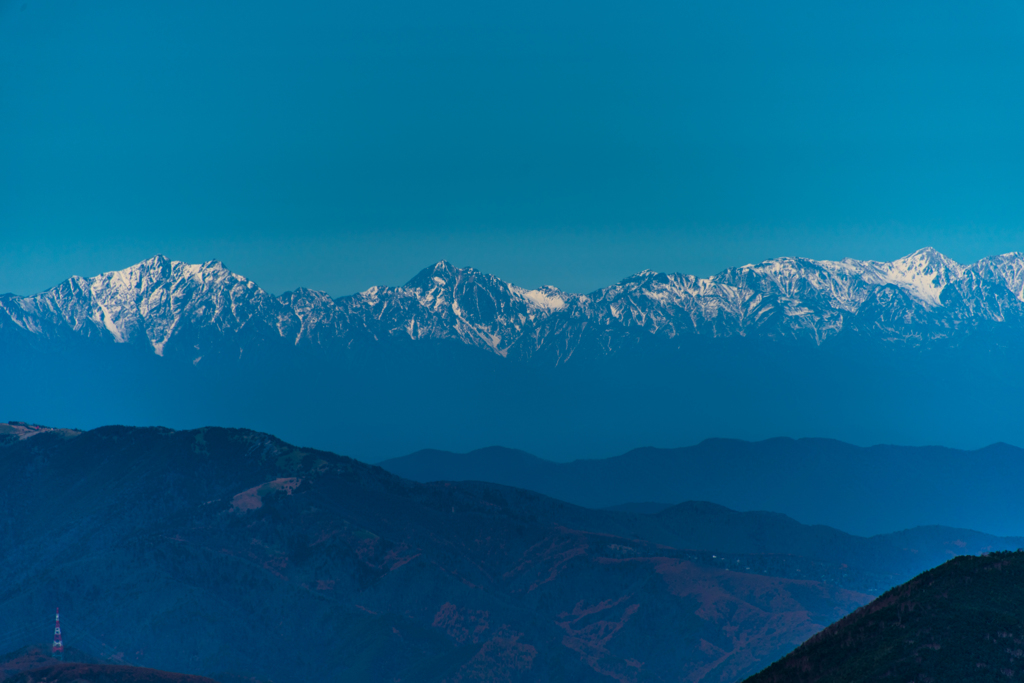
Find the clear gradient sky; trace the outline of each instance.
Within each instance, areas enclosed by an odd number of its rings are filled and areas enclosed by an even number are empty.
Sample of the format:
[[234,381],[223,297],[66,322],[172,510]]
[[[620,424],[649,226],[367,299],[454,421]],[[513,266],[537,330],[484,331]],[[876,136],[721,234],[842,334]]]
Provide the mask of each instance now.
[[342,296],[375,284],[399,284],[440,258],[483,269],[524,286],[551,285],[588,292],[645,268],[708,275],[727,267],[782,255],[892,259],[928,244],[963,262],[1024,247],[1024,0],[659,2],[465,1],[0,0],[0,292],[34,293],[73,274],[88,275],[129,265],[156,253],[194,262],[216,258],[275,293],[305,285]]

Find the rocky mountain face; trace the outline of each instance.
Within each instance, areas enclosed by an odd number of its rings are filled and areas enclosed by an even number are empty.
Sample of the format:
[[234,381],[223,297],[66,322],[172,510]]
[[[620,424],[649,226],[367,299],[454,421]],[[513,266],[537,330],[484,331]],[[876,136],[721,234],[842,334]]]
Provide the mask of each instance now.
[[939,443],[976,448],[997,441],[1024,443],[1020,386],[1024,381],[1024,254],[1009,254],[962,266],[928,248],[891,263],[784,258],[727,270],[710,278],[644,272],[590,294],[571,294],[549,287],[529,291],[478,271],[439,262],[400,287],[378,287],[340,299],[304,288],[276,297],[215,261],[193,266],[157,256],[125,270],[69,280],[37,296],[0,295],[0,365],[8,390],[0,394],[0,416],[86,427],[114,422],[194,427],[211,424],[255,427],[374,461],[428,447],[464,450],[497,444],[519,447],[552,459],[611,456],[642,444],[673,446],[712,437],[828,436],[858,443]]
[[174,353],[195,362],[226,349],[242,354],[250,347],[279,343],[330,348],[386,338],[445,339],[522,360],[538,357],[562,364],[581,351],[605,355],[641,342],[647,336],[682,336],[791,338],[819,345],[846,332],[903,344],[925,345],[951,340],[992,323],[1018,327],[1024,319],[1024,253],[1006,254],[963,266],[929,248],[890,263],[782,258],[728,270],[709,278],[645,271],[588,295],[568,294],[551,287],[529,291],[470,268],[457,268],[444,261],[424,270],[402,287],[375,287],[359,294],[333,299],[323,292],[300,290],[275,297],[216,261],[194,266],[157,256],[131,267],[90,278],[74,277],[43,294],[27,297],[5,295],[0,301],[0,326],[50,340],[79,337],[147,346],[158,356]]
[[910,681],[924,683],[994,682],[1018,679],[1024,664],[1024,552],[1002,552],[980,557],[959,557],[904,584],[819,633],[787,657],[747,680],[747,683],[851,683],[863,681]]
[[241,355],[250,348],[278,344],[319,347],[331,351],[358,341],[371,341],[393,336],[417,339],[452,339],[503,355],[527,328],[563,306],[571,298],[552,288],[525,290],[473,269],[458,269],[445,262],[426,269],[401,288],[375,287],[356,295],[333,299],[323,292],[301,289],[275,297],[214,261],[195,266],[157,256],[126,269],[89,278],[75,277],[48,291],[32,297],[4,296],[0,301],[1,327],[49,340],[63,340],[76,337],[149,347],[156,356],[176,354],[198,363],[208,355],[229,351]]

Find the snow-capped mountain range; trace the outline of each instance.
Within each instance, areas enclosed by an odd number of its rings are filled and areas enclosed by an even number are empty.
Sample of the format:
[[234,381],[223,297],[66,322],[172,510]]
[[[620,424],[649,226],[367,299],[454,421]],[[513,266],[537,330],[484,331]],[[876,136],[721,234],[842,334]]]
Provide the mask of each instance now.
[[457,268],[444,261],[425,269],[402,287],[379,287],[335,299],[323,292],[301,289],[276,297],[214,260],[197,266],[157,256],[130,267],[89,278],[75,276],[48,291],[32,296],[0,295],[0,339],[15,334],[42,342],[79,339],[148,346],[158,356],[186,357],[197,364],[210,352],[244,353],[250,346],[270,344],[335,349],[392,338],[415,340],[453,340],[513,359],[545,358],[563,364],[582,348],[589,353],[610,353],[652,337],[670,340],[682,336],[789,338],[822,346],[842,334],[862,335],[904,345],[926,345],[957,339],[981,328],[1019,328],[1024,320],[1024,253],[1014,252],[962,265],[928,247],[893,262],[781,258],[730,269],[708,278],[645,271],[589,295],[566,293],[552,287],[527,290],[471,268]]

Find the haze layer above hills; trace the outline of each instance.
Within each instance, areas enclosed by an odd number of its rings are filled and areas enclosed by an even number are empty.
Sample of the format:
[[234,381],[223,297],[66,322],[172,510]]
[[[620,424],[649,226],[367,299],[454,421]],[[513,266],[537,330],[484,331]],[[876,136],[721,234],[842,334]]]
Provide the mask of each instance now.
[[[825,626],[916,572],[956,553],[1017,547],[1020,541],[949,529],[914,530],[900,537],[856,538],[831,529],[804,527],[780,515],[749,515],[705,504],[684,505],[651,515],[585,509],[522,490],[485,483],[418,484],[342,456],[291,446],[263,433],[213,428],[186,432],[111,426],[83,433],[12,425],[0,435],[0,610],[0,650],[37,642],[59,604],[65,641],[104,660],[119,654],[126,663],[210,676],[223,672],[278,681],[347,680],[462,681],[641,680],[677,677],[730,683],[764,667]],[[717,538],[724,550],[687,549]]]
[[518,287],[487,274],[441,262],[424,270],[402,287],[380,287],[335,299],[322,292],[299,289],[276,297],[215,261],[193,266],[158,256],[126,269],[89,278],[75,277],[38,296],[0,295],[0,370],[6,380],[0,410],[12,418],[85,427],[113,422],[193,427],[209,424],[255,427],[376,462],[427,446],[461,451],[501,442],[557,460],[615,455],[641,444],[673,446],[717,436],[756,439],[778,436],[823,436],[858,443],[940,444],[974,448],[999,441],[1024,444],[1024,397],[1024,254],[1005,254],[964,266],[926,248],[891,263],[782,258],[727,270],[709,279],[645,271],[587,295]]
[[774,439],[755,443],[714,438],[692,447],[676,449],[637,449],[610,459],[553,463],[514,449],[492,448],[461,454],[438,451],[422,451],[381,463],[386,470],[415,481],[486,481],[529,489],[575,504],[597,508],[637,502],[677,503],[690,500],[705,500],[739,510],[767,510],[784,513],[804,523],[825,524],[851,532],[869,535],[935,523],[1008,535],[1024,535],[1024,502],[1017,483],[1024,481],[1024,450],[1000,443],[974,452],[934,447],[856,446],[825,439]]

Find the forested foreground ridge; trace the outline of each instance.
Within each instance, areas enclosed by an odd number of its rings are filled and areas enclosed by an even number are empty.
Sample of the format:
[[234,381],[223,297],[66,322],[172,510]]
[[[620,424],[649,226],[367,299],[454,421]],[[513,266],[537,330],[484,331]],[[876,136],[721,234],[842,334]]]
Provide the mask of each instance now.
[[745,683],[851,683],[865,681],[890,681],[932,683],[978,683],[1014,680],[1024,672],[1024,552],[996,552],[980,557],[960,556],[896,588],[819,633],[789,655]]

